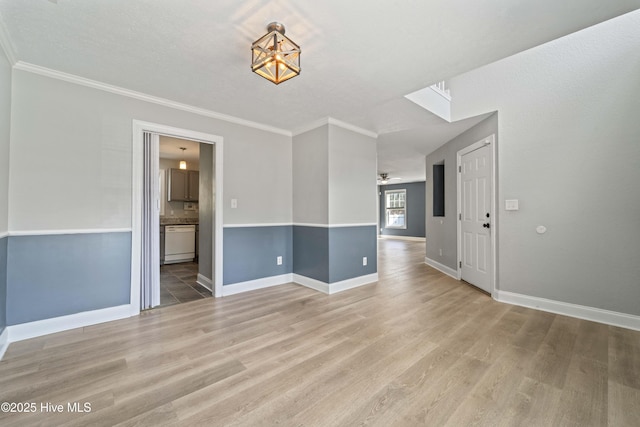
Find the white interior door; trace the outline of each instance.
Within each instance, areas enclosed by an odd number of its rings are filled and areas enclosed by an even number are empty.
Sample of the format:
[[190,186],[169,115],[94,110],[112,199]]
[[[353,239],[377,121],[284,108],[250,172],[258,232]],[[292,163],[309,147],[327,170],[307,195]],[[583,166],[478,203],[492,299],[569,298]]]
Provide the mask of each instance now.
[[142,310],[151,308],[160,304],[160,282],[159,278],[160,272],[159,217],[160,213],[159,162],[159,135],[144,131],[143,140],[144,171],[143,192],[143,204],[142,211],[143,217],[142,226],[141,276],[140,280],[141,290],[140,306]]
[[493,171],[491,146],[487,143],[480,147],[461,156],[460,169],[461,213],[460,211],[461,231],[461,278],[487,292],[491,293],[492,274],[493,264],[491,238],[493,218],[492,203],[492,177]]

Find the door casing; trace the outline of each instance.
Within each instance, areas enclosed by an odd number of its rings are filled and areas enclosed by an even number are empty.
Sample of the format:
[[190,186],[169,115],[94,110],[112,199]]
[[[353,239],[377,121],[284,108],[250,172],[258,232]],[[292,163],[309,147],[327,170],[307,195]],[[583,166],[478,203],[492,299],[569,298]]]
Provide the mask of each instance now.
[[461,175],[462,157],[466,154],[476,150],[487,145],[491,147],[492,169],[490,173],[491,177],[491,201],[493,213],[490,219],[490,251],[491,261],[490,294],[495,297],[497,288],[497,245],[498,223],[497,183],[497,151],[495,133],[485,138],[464,148],[457,152],[457,163],[456,167],[457,185],[457,265],[457,279],[462,280],[462,273],[461,262],[463,258],[463,243],[461,213],[462,215],[462,184]]
[[215,145],[215,192],[214,235],[212,263],[214,267],[214,297],[222,297],[223,270],[223,137],[206,133],[159,124],[133,120],[133,134],[132,193],[132,232],[131,290],[130,299],[131,315],[137,315],[140,311],[140,285],[141,259],[137,254],[141,253],[143,178],[143,160],[144,156],[143,133],[148,132]]

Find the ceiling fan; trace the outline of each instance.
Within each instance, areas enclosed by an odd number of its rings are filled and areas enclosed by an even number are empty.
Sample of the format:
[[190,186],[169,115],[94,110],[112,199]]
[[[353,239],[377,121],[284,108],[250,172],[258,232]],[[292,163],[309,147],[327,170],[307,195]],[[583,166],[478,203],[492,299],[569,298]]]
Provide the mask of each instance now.
[[388,173],[380,173],[378,179],[378,184],[384,185],[388,183],[388,182],[392,180],[397,180],[402,178],[398,177],[395,177],[389,178]]

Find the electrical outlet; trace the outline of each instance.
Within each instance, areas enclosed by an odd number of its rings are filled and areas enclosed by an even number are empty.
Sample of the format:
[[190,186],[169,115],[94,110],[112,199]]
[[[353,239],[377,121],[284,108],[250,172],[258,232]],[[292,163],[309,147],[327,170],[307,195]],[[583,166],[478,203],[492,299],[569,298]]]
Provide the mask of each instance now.
[[277,265],[282,265],[283,261],[283,260],[282,256],[278,256],[277,259]]
[[367,266],[367,257],[363,257],[362,264],[363,266]]
[[442,249],[439,249],[439,255],[442,256],[443,254],[443,253]]

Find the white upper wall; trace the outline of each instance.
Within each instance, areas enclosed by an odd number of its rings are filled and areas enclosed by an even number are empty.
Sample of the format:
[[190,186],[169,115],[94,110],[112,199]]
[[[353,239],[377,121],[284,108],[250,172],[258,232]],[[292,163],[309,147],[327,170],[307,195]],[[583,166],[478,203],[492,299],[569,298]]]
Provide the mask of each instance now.
[[377,224],[376,202],[377,198],[377,162],[376,139],[335,125],[329,124],[329,163],[328,167],[329,187],[329,224]]
[[[132,119],[140,120],[222,136],[224,140],[224,224],[291,223],[292,201],[291,137],[234,124],[27,72],[14,70],[13,95],[9,215],[9,231],[20,231],[116,228],[131,228],[132,156]],[[230,209],[230,198],[238,198],[238,209]]]
[[0,42],[0,234],[8,231],[8,200],[9,178],[10,140],[11,104],[12,73],[11,66]]
[[[499,281],[500,290],[632,314],[640,316],[640,262],[640,159],[640,11],[636,11],[451,79],[452,115],[454,120],[498,110],[500,143],[499,154]],[[520,199],[520,211],[510,212],[504,210],[504,199]],[[544,234],[536,234],[537,225],[544,225],[548,231]]]
[[328,138],[329,134],[328,125],[324,125],[293,137],[293,222],[299,224],[328,224],[329,218],[329,208],[328,204],[329,190],[328,165]]

